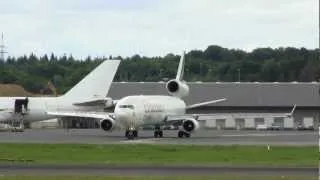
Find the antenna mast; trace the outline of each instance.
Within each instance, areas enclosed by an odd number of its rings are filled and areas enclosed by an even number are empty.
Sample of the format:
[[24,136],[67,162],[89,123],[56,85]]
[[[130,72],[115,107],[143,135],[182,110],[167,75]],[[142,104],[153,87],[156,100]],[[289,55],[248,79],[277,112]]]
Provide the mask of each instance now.
[[4,60],[3,61],[5,60],[4,56],[7,52],[5,50],[6,46],[4,44],[4,35],[2,31],[1,37],[0,52],[0,60]]

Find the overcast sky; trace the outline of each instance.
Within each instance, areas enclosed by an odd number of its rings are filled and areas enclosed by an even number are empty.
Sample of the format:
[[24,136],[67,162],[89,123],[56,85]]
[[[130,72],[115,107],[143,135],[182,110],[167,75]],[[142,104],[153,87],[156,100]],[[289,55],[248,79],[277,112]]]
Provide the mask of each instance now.
[[319,0],[313,0],[0,0],[0,31],[4,32],[8,55],[15,56],[33,53],[40,55],[53,52],[58,55],[72,54],[76,57],[112,55],[130,56],[137,54],[148,56],[163,56],[168,53],[180,54],[184,50],[199,49],[203,50],[209,45],[219,45],[223,47],[241,49],[249,51],[258,47],[270,47],[274,48],[282,46],[303,47],[314,49],[318,46],[319,22]]

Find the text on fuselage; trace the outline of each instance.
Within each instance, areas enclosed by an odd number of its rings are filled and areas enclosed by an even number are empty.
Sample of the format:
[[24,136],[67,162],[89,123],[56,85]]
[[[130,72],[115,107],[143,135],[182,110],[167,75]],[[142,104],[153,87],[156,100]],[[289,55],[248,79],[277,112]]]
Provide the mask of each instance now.
[[164,112],[164,106],[160,104],[145,104],[144,107],[145,113],[149,113],[160,112]]

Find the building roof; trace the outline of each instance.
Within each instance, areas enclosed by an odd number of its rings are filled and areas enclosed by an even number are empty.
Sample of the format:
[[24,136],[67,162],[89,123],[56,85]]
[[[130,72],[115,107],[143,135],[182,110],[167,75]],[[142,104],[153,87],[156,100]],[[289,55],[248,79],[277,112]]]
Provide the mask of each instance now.
[[[187,104],[191,104],[222,98],[227,98],[227,101],[211,105],[211,106],[230,107],[252,107],[256,106],[265,107],[292,107],[294,103],[298,106],[309,107],[320,107],[320,83],[316,82],[308,83],[300,83],[295,82],[289,83],[249,83],[227,82],[194,82],[188,84],[190,88],[190,94],[185,100]],[[167,91],[166,91],[164,82],[114,82],[111,87],[108,96],[117,99],[129,95],[168,95]]]

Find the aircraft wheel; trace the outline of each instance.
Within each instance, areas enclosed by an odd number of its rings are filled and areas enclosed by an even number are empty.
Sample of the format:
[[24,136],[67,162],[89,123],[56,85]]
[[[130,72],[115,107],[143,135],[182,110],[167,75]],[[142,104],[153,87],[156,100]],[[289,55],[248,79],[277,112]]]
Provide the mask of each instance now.
[[157,132],[159,131],[154,131],[154,138],[158,138],[159,133]]
[[183,131],[179,131],[178,133],[178,137],[181,138],[185,137],[188,138],[192,135]]
[[191,135],[188,133],[184,133],[184,135],[186,138],[190,138]]
[[159,131],[158,133],[160,138],[164,137],[163,136],[163,131]]
[[185,133],[183,131],[179,131],[178,133],[178,137],[180,138],[184,138],[183,137]]
[[136,131],[133,131],[134,137],[138,137],[138,131],[134,130]]
[[129,139],[134,139],[135,135],[134,131],[128,130],[126,132],[126,137]]
[[163,136],[163,131],[157,130],[158,131],[154,131],[154,137],[157,138],[162,138]]

